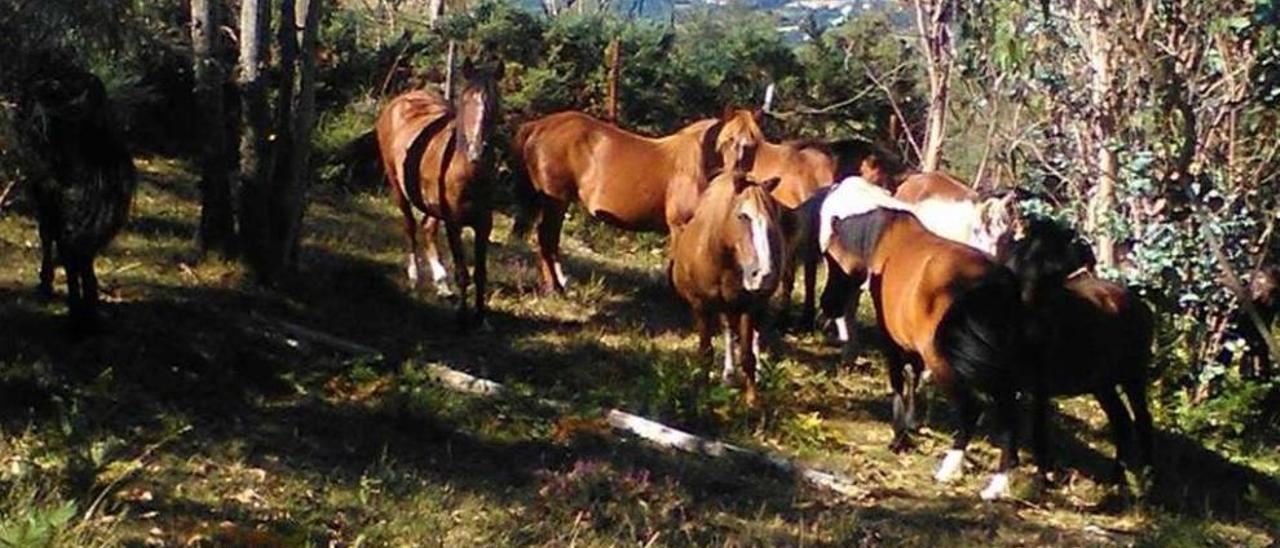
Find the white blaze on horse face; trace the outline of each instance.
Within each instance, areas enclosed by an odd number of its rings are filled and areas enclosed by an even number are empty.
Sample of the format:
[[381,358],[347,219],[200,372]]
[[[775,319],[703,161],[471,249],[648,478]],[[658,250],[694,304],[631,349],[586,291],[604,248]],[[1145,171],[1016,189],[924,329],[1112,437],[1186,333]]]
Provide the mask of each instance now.
[[982,500],[996,500],[1004,497],[1010,494],[1009,486],[1010,482],[1008,474],[1003,472],[993,475],[988,485],[980,494]]
[[835,220],[862,214],[881,208],[912,212],[912,206],[895,198],[885,189],[875,185],[860,177],[851,176],[838,183],[823,200],[819,214],[819,239],[820,249],[825,252],[829,247],[833,232],[833,224]]
[[947,451],[945,456],[941,464],[935,474],[935,481],[942,483],[950,482],[957,479],[961,476],[964,457],[964,450],[952,449]]
[[769,220],[766,213],[761,211],[751,203],[743,205],[743,212],[749,218],[749,227],[753,250],[757,266],[755,272],[743,272],[743,287],[749,291],[756,291],[762,288],[765,282],[773,273],[773,263],[772,250],[769,239]]
[[733,358],[733,342],[732,329],[727,326],[724,329],[724,353],[724,363],[722,373],[722,380],[725,385],[732,384],[736,374],[736,369]]

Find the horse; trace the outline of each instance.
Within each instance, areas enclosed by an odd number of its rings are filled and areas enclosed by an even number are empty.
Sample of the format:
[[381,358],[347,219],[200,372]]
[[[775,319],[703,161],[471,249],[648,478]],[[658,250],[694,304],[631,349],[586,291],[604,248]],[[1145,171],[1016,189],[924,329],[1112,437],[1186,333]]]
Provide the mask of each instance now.
[[559,238],[567,206],[579,200],[592,216],[624,230],[673,233],[689,220],[711,175],[719,170],[749,169],[763,136],[753,111],[728,109],[721,118],[697,121],[669,136],[654,138],[632,133],[577,111],[560,112],[520,125],[513,146],[525,170],[517,175],[517,198],[522,210],[513,233],[520,239],[537,223],[540,267],[543,291],[564,291],[567,282],[559,256]]
[[88,72],[58,62],[36,68],[19,99],[19,112],[24,113],[22,139],[34,153],[40,164],[31,190],[36,208],[42,256],[37,293],[47,298],[52,298],[56,266],[62,266],[66,272],[67,298],[72,331],[76,336],[90,334],[98,329],[99,289],[94,264],[96,256],[112,241],[128,219],[137,178],[132,156],[118,131],[102,80]]
[[[1154,334],[1154,317],[1150,308],[1129,290],[1093,275],[1087,268],[1092,256],[1081,252],[1075,232],[1045,219],[1030,221],[1022,238],[1001,248],[1001,260],[1011,268],[1020,282],[1022,298],[1028,309],[1027,342],[1034,353],[1034,365],[1019,372],[1019,388],[1030,396],[1033,413],[1033,453],[1042,472],[1051,468],[1046,426],[1050,397],[1093,394],[1107,415],[1116,452],[1113,479],[1123,483],[1125,463],[1146,465],[1152,454],[1152,422],[1146,395]],[[1131,459],[1129,452],[1131,430],[1136,430],[1138,454]],[[1127,396],[1129,410],[1120,399],[1117,387]]]
[[492,224],[489,181],[492,177],[492,160],[487,145],[500,114],[496,82],[502,78],[501,64],[496,71],[477,71],[468,60],[460,70],[465,86],[452,103],[434,92],[423,90],[410,91],[393,98],[381,111],[374,127],[389,189],[402,215],[405,239],[408,246],[407,271],[411,283],[416,289],[422,285],[424,270],[417,240],[418,224],[415,219],[415,211],[423,215],[421,226],[427,255],[437,293],[445,297],[453,294],[447,283],[448,274],[436,246],[436,233],[443,222],[453,262],[455,281],[458,287],[458,326],[467,326],[466,302],[469,281],[461,230],[466,225],[474,230],[475,319],[483,325],[486,317],[487,251]]
[[981,495],[985,500],[1001,496],[1008,490],[1008,473],[1016,463],[1016,399],[1014,373],[1021,356],[1021,304],[1017,282],[1009,270],[981,252],[932,233],[913,213],[910,205],[890,197],[885,190],[857,177],[843,181],[826,199],[821,210],[821,247],[834,265],[846,272],[867,271],[879,327],[886,337],[890,383],[893,391],[893,438],[889,448],[897,453],[910,447],[909,431],[915,424],[915,393],[922,371],[927,369],[952,403],[959,416],[959,431],[934,478],[946,482],[959,476],[965,450],[971,438],[980,409],[975,392],[986,393],[994,401],[997,422],[1002,434],[1000,465]]
[[778,144],[763,142],[758,147],[750,176],[758,181],[777,177],[781,181],[771,194],[783,208],[782,227],[785,244],[780,290],[782,301],[781,315],[784,322],[788,320],[797,266],[803,266],[805,277],[800,323],[801,329],[810,329],[815,315],[816,271],[819,257],[813,225],[809,220],[812,212],[801,207],[814,196],[837,181],[852,175],[876,173],[887,154],[867,140],[849,139],[834,142],[795,141]]
[[[933,233],[948,239],[968,245],[992,257],[996,254],[998,241],[1013,234],[1017,214],[1016,208],[1018,192],[1012,191],[982,195],[950,175],[940,172],[900,174],[890,186],[876,185],[885,188],[892,188],[894,198],[911,205],[913,213]],[[864,273],[856,271],[846,276],[840,270],[829,267],[828,281],[822,297],[822,307],[824,315],[835,320],[838,338],[845,346],[845,357],[851,356],[856,346],[850,327],[859,305],[862,285],[866,278]],[[883,179],[882,167],[874,166],[867,170]],[[878,157],[872,157],[867,162],[876,162]],[[888,163],[880,160],[882,166]]]
[[[724,171],[710,182],[691,219],[672,239],[670,281],[676,291],[690,306],[699,340],[699,352],[707,368],[714,361],[711,340],[714,322],[722,324],[725,340],[724,381],[730,382],[734,373],[733,342],[735,332],[738,339],[738,360],[742,366],[745,403],[754,409],[757,401],[756,366],[758,341],[757,324],[770,295],[776,290],[781,263],[781,234],[779,224],[780,208],[770,194],[779,184],[778,177],[757,183],[741,171]],[[698,382],[705,383],[709,371],[703,370]]]

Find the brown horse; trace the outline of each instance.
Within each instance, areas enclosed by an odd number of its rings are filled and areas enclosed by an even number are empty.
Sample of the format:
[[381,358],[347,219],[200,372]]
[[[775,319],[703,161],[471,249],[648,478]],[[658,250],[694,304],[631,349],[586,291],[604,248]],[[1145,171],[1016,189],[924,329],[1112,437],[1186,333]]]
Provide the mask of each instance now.
[[[927,369],[951,400],[959,416],[960,430],[935,477],[941,482],[957,477],[980,410],[974,391],[984,392],[994,399],[998,423],[1004,437],[999,469],[981,496],[989,499],[1003,495],[1008,489],[1008,472],[1016,461],[1014,368],[1021,355],[1021,305],[1016,281],[1010,272],[979,251],[933,234],[911,212],[911,206],[887,196],[885,191],[857,177],[844,182],[826,198],[822,211],[822,246],[834,264],[847,273],[864,270],[870,274],[872,295],[880,327],[888,340],[889,374],[893,392],[894,438],[890,447],[897,452],[909,447],[908,430],[915,425],[915,393],[922,371]],[[904,373],[906,364],[911,366],[909,383]]]
[[[1012,269],[1022,286],[1022,296],[1028,310],[1028,341],[1037,359],[1033,366],[1022,369],[1018,383],[1020,388],[1031,397],[1033,411],[1033,450],[1041,472],[1050,469],[1046,423],[1050,397],[1093,393],[1109,419],[1116,453],[1113,481],[1124,482],[1124,464],[1140,467],[1149,463],[1152,452],[1153,421],[1148,409],[1146,392],[1154,335],[1154,318],[1150,308],[1126,288],[1094,276],[1089,270],[1092,254],[1079,246],[1077,234],[1048,220],[1029,221],[1024,236],[1001,250],[1002,260]],[[1131,430],[1136,430],[1138,439],[1136,459],[1129,456]],[[1117,386],[1124,392],[1129,404],[1127,409],[1117,393]]]
[[466,326],[466,301],[469,279],[462,239],[462,226],[470,226],[474,229],[475,291],[476,320],[483,324],[486,312],[487,247],[493,220],[487,179],[491,178],[492,160],[486,153],[486,144],[499,115],[495,81],[501,78],[501,67],[496,73],[476,72],[468,62],[463,68],[464,88],[452,104],[433,92],[420,90],[407,92],[395,98],[383,108],[376,123],[376,132],[388,185],[403,216],[403,228],[409,249],[407,270],[411,282],[418,288],[424,274],[417,241],[415,210],[423,215],[424,243],[438,293],[448,296],[447,274],[436,247],[436,233],[440,223],[444,223],[458,288],[459,325]]
[[[689,222],[673,237],[672,250],[671,282],[679,295],[690,304],[699,340],[699,352],[704,358],[704,368],[712,363],[711,337],[715,322],[723,326],[725,337],[724,381],[729,382],[734,374],[733,339],[736,332],[744,383],[744,397],[748,406],[754,407],[757,399],[755,372],[758,345],[757,318],[776,288],[781,260],[781,240],[778,205],[769,193],[779,184],[776,178],[757,184],[742,173],[730,170],[716,177],[709,185]],[[699,382],[705,383],[709,372],[704,369]]]
[[748,169],[763,138],[754,113],[748,110],[728,110],[722,118],[698,121],[667,137],[653,138],[638,135],[578,112],[562,112],[520,125],[513,147],[523,160],[525,177],[516,183],[524,213],[516,226],[517,237],[524,235],[537,218],[540,266],[544,290],[564,291],[566,281],[559,257],[559,237],[566,209],[574,201],[580,201],[591,215],[621,229],[637,231],[673,232],[690,219],[710,176],[718,170]]
[[803,264],[805,277],[800,323],[801,329],[810,329],[815,315],[815,293],[817,264],[820,257],[814,225],[810,220],[816,213],[816,207],[808,209],[801,207],[823,190],[838,181],[852,175],[878,176],[897,165],[896,160],[871,142],[857,139],[828,142],[797,141],[778,144],[760,143],[750,176],[758,181],[777,177],[781,181],[771,194],[783,208],[782,227],[785,244],[780,290],[783,305],[782,316],[784,322],[788,320],[796,267]]

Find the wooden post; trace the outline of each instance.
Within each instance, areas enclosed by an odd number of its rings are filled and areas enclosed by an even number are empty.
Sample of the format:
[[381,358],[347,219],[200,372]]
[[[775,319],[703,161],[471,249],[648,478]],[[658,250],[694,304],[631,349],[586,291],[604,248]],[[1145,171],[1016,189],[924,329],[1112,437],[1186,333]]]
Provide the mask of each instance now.
[[621,48],[620,41],[616,38],[610,42],[607,50],[608,62],[608,73],[606,107],[606,116],[608,121],[616,124],[619,118],[618,101],[618,87],[620,74],[621,64],[620,52]]

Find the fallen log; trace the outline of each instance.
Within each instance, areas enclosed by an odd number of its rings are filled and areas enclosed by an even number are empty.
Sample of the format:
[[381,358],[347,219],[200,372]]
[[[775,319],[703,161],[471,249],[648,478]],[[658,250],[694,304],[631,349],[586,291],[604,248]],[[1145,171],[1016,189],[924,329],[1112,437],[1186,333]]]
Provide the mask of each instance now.
[[357,356],[380,362],[384,360],[384,355],[380,350],[332,335],[301,326],[284,320],[269,318],[254,311],[251,316],[257,321],[286,335],[315,344],[332,348]]
[[[808,483],[854,498],[861,498],[869,492],[857,486],[851,478],[835,473],[804,466],[780,455],[752,450],[716,440],[711,440],[673,428],[652,420],[616,409],[609,409],[604,414],[605,421],[614,429],[634,436],[654,445],[712,458],[734,458],[763,464],[784,474],[797,476]],[[429,364],[427,368],[427,376],[451,390],[482,397],[509,397],[515,395],[501,383],[477,377],[439,364]],[[557,409],[569,409],[570,405],[555,400],[537,399],[539,403]]]

